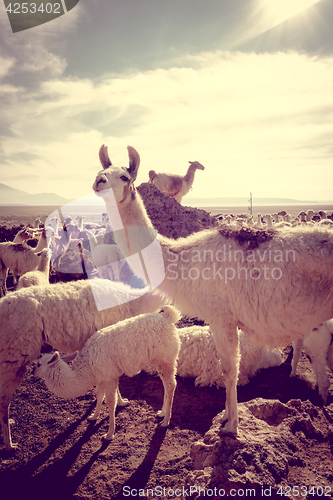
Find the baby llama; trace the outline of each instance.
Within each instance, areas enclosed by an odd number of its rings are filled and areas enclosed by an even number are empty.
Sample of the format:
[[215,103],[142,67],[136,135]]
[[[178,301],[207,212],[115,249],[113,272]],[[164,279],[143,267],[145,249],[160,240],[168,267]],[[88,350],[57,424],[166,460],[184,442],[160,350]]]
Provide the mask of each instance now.
[[174,393],[176,386],[176,361],[180,346],[179,338],[174,324],[180,319],[180,313],[173,306],[165,306],[156,313],[144,314],[125,320],[96,332],[87,342],[78,356],[72,369],[60,357],[58,352],[44,355],[38,362],[34,374],[45,379],[47,387],[57,396],[65,398],[73,398],[83,395],[96,385],[97,403],[95,411],[89,420],[97,420],[104,396],[109,410],[109,430],[103,437],[108,440],[113,439],[115,430],[115,410],[118,400],[123,406],[127,401],[121,398],[118,388],[119,378],[124,374],[131,377],[144,370],[150,373],[158,373],[163,383],[164,389],[164,399],[162,409],[156,415],[163,418],[161,426],[168,426],[170,421]]
[[[222,432],[238,433],[237,393],[236,389],[239,367],[239,351],[237,327],[254,337],[256,343],[269,347],[285,346],[303,336],[319,324],[333,317],[333,231],[315,226],[301,225],[292,229],[284,228],[278,230],[246,227],[238,228],[222,225],[217,228],[203,231],[175,240],[158,235],[164,261],[165,277],[158,287],[184,314],[204,320],[209,325],[214,337],[218,354],[223,368],[226,391],[226,406],[223,415],[224,425]],[[152,226],[142,201],[134,186],[141,158],[134,148],[128,146],[129,168],[113,166],[103,145],[99,153],[103,168],[97,175],[93,187],[97,195],[104,198],[111,225],[114,214],[114,199],[126,232],[130,226]],[[129,251],[123,238],[117,241],[124,253]],[[138,233],[137,245],[142,244]]]

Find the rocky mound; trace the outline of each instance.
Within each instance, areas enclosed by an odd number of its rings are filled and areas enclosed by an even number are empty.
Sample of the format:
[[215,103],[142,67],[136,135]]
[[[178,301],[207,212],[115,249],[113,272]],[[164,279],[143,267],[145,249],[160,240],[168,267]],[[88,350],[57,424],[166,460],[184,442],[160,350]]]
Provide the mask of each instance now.
[[[222,412],[213,419],[212,426],[202,439],[192,445],[191,454],[196,470],[189,474],[186,480],[186,486],[194,493],[192,499],[199,498],[200,489],[217,493],[222,489],[227,497],[235,490],[255,489],[258,496],[287,495],[289,485],[299,485],[299,495],[303,484],[310,496],[309,473],[306,469],[307,455],[306,449],[322,443],[323,449],[322,455],[318,457],[318,464],[312,464],[314,469],[324,467],[325,457],[331,460],[329,451],[333,444],[333,405],[322,408],[315,407],[310,401],[291,400],[286,404],[279,401],[258,398],[238,405],[240,423],[238,436],[225,435],[221,434],[222,420]],[[325,491],[330,493],[333,475],[328,462],[326,477],[321,483],[314,485],[313,496],[325,496]],[[297,480],[291,481],[289,474],[291,467],[297,470]]]
[[142,183],[137,189],[142,198],[149,217],[157,231],[164,236],[176,239],[180,237],[186,237],[191,234],[206,229],[216,227],[217,223],[216,219],[207,212],[196,208],[188,207],[181,205],[173,198],[162,192],[154,185],[150,183]]

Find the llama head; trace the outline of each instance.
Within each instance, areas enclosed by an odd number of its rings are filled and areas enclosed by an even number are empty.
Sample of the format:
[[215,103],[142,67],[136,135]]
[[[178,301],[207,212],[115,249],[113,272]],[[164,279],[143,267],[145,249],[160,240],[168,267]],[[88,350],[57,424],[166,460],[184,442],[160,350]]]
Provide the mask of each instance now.
[[107,202],[108,198],[115,199],[117,204],[122,203],[126,204],[129,200],[135,196],[134,182],[136,178],[140,162],[140,157],[136,150],[132,147],[128,145],[129,167],[117,167],[112,164],[109,158],[107,148],[106,146],[102,145],[99,151],[99,156],[103,169],[103,170],[98,173],[93,185],[93,189],[97,195],[103,197]]
[[33,374],[34,376],[42,378],[46,378],[49,370],[57,363],[60,361],[62,361],[66,363],[70,363],[72,361],[77,357],[78,351],[64,356],[60,356],[59,352],[55,351],[54,353],[44,354],[41,358],[37,360],[37,364],[34,369]]
[[157,175],[155,171],[154,170],[150,170],[148,174],[149,176],[150,182],[152,182],[156,176]]
[[197,169],[203,170],[205,169],[204,166],[197,161],[191,162],[193,161],[189,161],[190,165],[195,167]]
[[33,237],[33,233],[26,227],[24,227],[16,234],[20,235],[21,239],[27,240]]
[[42,257],[43,260],[50,260],[50,256],[49,249],[47,248],[42,249],[40,252],[39,251],[36,255],[40,257]]
[[172,323],[176,323],[181,319],[181,315],[180,311],[173,306],[171,305],[165,305],[159,309],[158,314],[162,314],[166,319]]

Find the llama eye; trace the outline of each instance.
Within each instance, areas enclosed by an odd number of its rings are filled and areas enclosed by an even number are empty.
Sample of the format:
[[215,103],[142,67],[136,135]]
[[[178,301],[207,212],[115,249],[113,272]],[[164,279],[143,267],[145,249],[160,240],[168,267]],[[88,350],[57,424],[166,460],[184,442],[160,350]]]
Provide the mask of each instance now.
[[119,178],[125,182],[128,182],[130,180],[125,176],[122,176]]

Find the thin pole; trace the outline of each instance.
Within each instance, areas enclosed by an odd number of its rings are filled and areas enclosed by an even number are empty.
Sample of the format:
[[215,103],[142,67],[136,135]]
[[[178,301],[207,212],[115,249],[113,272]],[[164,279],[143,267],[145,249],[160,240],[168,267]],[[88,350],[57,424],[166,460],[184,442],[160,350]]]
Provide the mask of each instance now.
[[249,199],[250,206],[248,208],[249,211],[251,216],[252,216],[252,194],[250,191],[250,201]]

